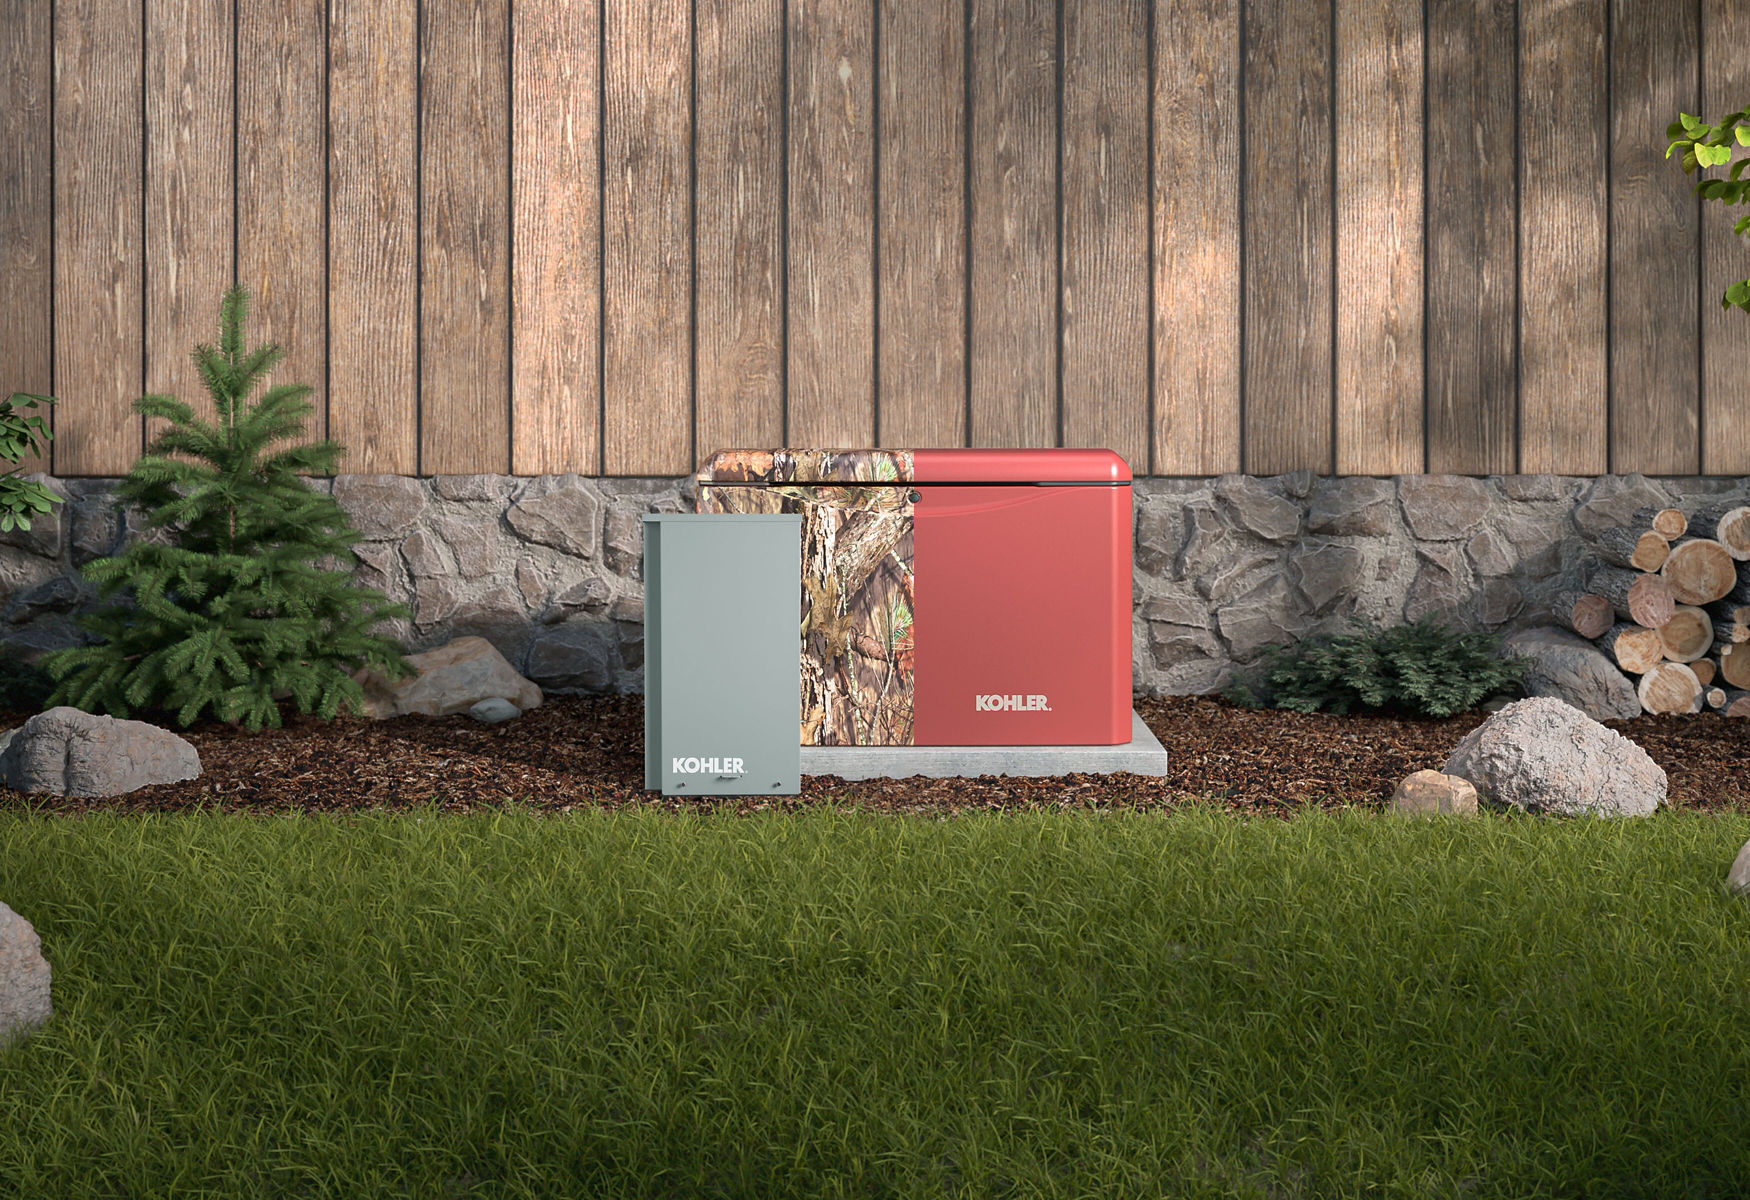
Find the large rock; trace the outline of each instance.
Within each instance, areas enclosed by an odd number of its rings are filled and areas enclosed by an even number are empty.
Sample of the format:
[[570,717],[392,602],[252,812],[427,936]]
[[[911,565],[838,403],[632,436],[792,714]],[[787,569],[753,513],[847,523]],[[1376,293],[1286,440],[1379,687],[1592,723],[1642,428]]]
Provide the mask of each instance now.
[[1529,696],[1558,698],[1598,721],[1635,718],[1642,712],[1634,684],[1593,644],[1565,630],[1553,627],[1543,627],[1516,632],[1502,641],[1502,656],[1523,658],[1530,664],[1523,686]]
[[1730,893],[1740,895],[1750,895],[1750,842],[1746,842],[1739,852],[1729,869],[1725,884],[1726,890]]
[[41,1027],[52,1014],[50,987],[51,969],[41,952],[40,939],[31,924],[4,903],[0,903],[0,1047]]
[[355,672],[365,695],[365,716],[386,718],[416,713],[437,716],[465,713],[482,700],[502,697],[523,712],[542,703],[542,689],[518,673],[491,643],[481,637],[461,637],[432,650],[407,656],[417,674],[393,681],[372,670]]
[[0,754],[0,782],[18,791],[80,797],[107,797],[125,794],[146,786],[195,778],[202,772],[198,753],[191,743],[169,731],[144,722],[92,714],[67,706],[58,706],[32,717],[5,739]]
[[1466,779],[1491,799],[1528,811],[1565,815],[1638,816],[1650,815],[1667,796],[1667,775],[1636,743],[1596,722],[1575,707],[1555,698],[1535,697],[1512,703],[1491,716],[1462,740],[1442,770]]

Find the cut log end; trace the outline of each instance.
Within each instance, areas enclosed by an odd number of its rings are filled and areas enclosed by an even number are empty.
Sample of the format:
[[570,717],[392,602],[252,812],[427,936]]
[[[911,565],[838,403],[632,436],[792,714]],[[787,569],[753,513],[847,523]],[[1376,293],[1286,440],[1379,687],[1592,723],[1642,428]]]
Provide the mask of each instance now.
[[1750,643],[1726,644],[1720,648],[1718,677],[1733,689],[1750,689]]
[[1699,607],[1678,605],[1671,619],[1658,629],[1658,633],[1664,647],[1664,658],[1687,664],[1703,657],[1713,645],[1714,635],[1712,622],[1707,613]]
[[1676,608],[1670,584],[1662,574],[1643,573],[1599,563],[1588,574],[1588,590],[1607,598],[1617,616],[1623,620],[1649,628],[1657,628],[1669,620]]
[[1552,612],[1556,620],[1583,638],[1594,640],[1606,634],[1615,622],[1616,616],[1610,600],[1598,594],[1568,591],[1558,595],[1552,603]]
[[1719,710],[1724,717],[1743,718],[1750,717],[1750,690],[1736,689],[1727,689]]
[[1644,711],[1656,714],[1675,714],[1699,712],[1701,708],[1703,687],[1686,664],[1670,661],[1658,663],[1643,675],[1636,690]]
[[1598,645],[1625,672],[1638,675],[1648,672],[1664,659],[1665,646],[1658,630],[1627,623],[1619,623],[1598,640]]
[[1623,527],[1613,527],[1602,531],[1596,538],[1596,545],[1599,555],[1607,562],[1623,567],[1630,567],[1644,571],[1657,571],[1663,564],[1669,552],[1670,543],[1664,536],[1653,530],[1639,532]]
[[1713,684],[1715,680],[1717,671],[1717,664],[1710,658],[1703,657],[1689,662],[1691,669],[1696,675],[1699,681],[1705,686]]
[[1720,709],[1725,706],[1727,697],[1727,690],[1717,687],[1711,687],[1704,684],[1703,701],[1706,706],[1711,709]]
[[1649,528],[1670,540],[1681,537],[1688,528],[1688,518],[1681,510],[1673,508],[1654,509],[1644,508],[1637,511],[1631,519],[1631,528],[1638,531]]
[[1659,573],[1667,581],[1672,597],[1679,605],[1703,605],[1726,597],[1738,584],[1736,562],[1719,542],[1705,538],[1694,538],[1674,545]]
[[1691,535],[1717,540],[1732,558],[1738,561],[1750,560],[1750,505],[1704,510],[1690,519],[1688,531]]

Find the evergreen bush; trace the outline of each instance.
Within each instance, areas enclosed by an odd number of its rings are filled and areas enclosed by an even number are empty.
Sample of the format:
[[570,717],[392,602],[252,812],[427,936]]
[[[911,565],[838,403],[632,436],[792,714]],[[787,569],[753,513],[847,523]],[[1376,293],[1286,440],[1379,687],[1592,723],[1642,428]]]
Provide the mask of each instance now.
[[119,486],[120,501],[143,514],[147,533],[119,555],[93,560],[82,571],[98,588],[100,605],[78,621],[98,642],[49,654],[43,662],[58,684],[50,701],[124,717],[137,708],[165,711],[186,727],[204,712],[255,729],[281,723],[276,697],[290,698],[300,712],[331,718],[344,706],[361,709],[364,697],[351,671],[368,666],[395,678],[411,673],[395,640],[369,632],[378,623],[409,611],[326,564],[349,561],[358,536],[340,505],[299,477],[331,473],[344,450],[332,441],[268,448],[301,435],[311,408],[308,385],[273,385],[254,403],[244,399],[284,354],[276,343],[245,349],[246,290],[234,285],[222,300],[220,345],[198,344],[192,355],[214,404],[215,421],[202,420],[185,403],[166,395],[143,395],[134,410],[168,422]]
[[1468,710],[1490,695],[1519,692],[1528,664],[1520,658],[1500,658],[1497,634],[1459,630],[1426,617],[1410,624],[1311,639],[1268,648],[1259,664],[1229,687],[1227,698],[1249,707],[1271,707],[1306,713],[1374,711],[1441,717]]

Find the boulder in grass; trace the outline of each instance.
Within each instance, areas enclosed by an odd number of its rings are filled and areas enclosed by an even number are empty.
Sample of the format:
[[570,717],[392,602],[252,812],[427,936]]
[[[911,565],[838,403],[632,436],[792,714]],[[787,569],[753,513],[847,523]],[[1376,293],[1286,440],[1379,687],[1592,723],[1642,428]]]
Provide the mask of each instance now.
[[31,717],[6,740],[0,754],[0,784],[22,792],[81,797],[114,797],[151,785],[193,779],[201,773],[200,757],[192,744],[172,732],[144,722],[92,714],[61,705]]
[[31,924],[4,903],[0,903],[0,1047],[40,1027],[52,1014],[50,990],[51,970],[41,952],[40,940]]
[[1725,885],[1728,892],[1739,895],[1750,895],[1750,842],[1746,842],[1729,869]]
[[1641,715],[1642,708],[1633,682],[1596,645],[1560,628],[1546,627],[1520,631],[1504,639],[1501,648],[1502,657],[1517,657],[1529,661],[1523,688],[1529,696],[1555,697],[1577,708],[1595,720],[1630,719]]
[[1515,702],[1486,719],[1462,740],[1444,767],[1444,772],[1469,780],[1483,795],[1525,811],[1558,815],[1646,816],[1667,799],[1667,774],[1634,741],[1601,725],[1571,705],[1555,698],[1537,697]]
[[434,649],[406,657],[417,674],[393,681],[372,670],[362,670],[354,674],[364,691],[366,717],[385,718],[416,713],[437,716],[465,713],[484,699],[502,698],[523,712],[542,703],[542,689],[516,671],[491,643],[480,637],[471,636],[454,639]]
[[1468,780],[1430,770],[1420,770],[1406,777],[1396,788],[1391,803],[1392,812],[1414,815],[1429,815],[1442,814],[1475,816],[1478,810],[1477,790]]

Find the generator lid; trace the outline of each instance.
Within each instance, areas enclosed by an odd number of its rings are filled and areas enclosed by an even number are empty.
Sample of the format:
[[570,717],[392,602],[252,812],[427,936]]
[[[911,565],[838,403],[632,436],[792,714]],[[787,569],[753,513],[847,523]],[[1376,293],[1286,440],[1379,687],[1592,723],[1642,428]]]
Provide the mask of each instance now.
[[854,449],[720,450],[706,461],[696,475],[698,483],[782,484],[787,483],[878,484],[933,483],[1047,483],[1130,484],[1131,471],[1120,455],[1105,449],[1055,448],[1041,449],[943,448],[910,450]]

